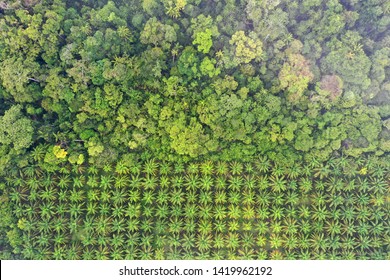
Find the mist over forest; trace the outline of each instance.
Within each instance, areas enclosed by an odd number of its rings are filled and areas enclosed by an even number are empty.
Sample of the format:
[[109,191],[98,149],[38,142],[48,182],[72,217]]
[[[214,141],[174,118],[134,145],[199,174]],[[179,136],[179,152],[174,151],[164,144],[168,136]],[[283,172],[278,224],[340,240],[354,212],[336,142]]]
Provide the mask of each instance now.
[[[183,258],[185,249],[192,248],[202,258],[289,258],[288,250],[296,258],[320,258],[325,255],[304,255],[306,249],[329,252],[316,243],[322,231],[321,227],[307,231],[315,247],[288,247],[287,241],[273,242],[275,236],[280,237],[278,229],[254,245],[245,246],[240,236],[237,247],[209,247],[203,244],[215,242],[215,236],[205,238],[212,231],[195,230],[201,237],[179,252],[164,252],[161,244],[134,241],[134,253],[111,252],[125,243],[107,245],[103,239],[87,242],[84,234],[89,215],[101,215],[102,226],[111,230],[98,232],[107,239],[122,236],[122,227],[112,229],[110,223],[134,219],[129,232],[157,238],[151,230],[158,222],[151,219],[153,211],[129,217],[110,208],[132,200],[128,193],[140,178],[143,188],[140,194],[151,199],[131,201],[143,206],[155,203],[164,176],[168,176],[177,198],[167,202],[171,211],[177,205],[196,202],[184,196],[185,187],[169,176],[184,176],[189,187],[191,174],[200,176],[194,186],[203,186],[212,198],[203,200],[216,212],[217,176],[242,182],[232,189],[238,200],[221,200],[230,212],[209,220],[207,215],[199,217],[207,225],[226,216],[230,222],[244,218],[255,227],[262,214],[245,216],[249,208],[234,211],[235,207],[261,207],[257,198],[252,204],[239,200],[252,191],[252,182],[241,189],[241,183],[252,177],[257,183],[267,177],[272,203],[262,205],[278,205],[277,193],[287,199],[287,191],[296,192],[299,197],[311,196],[301,204],[313,205],[314,220],[339,225],[338,218],[328,213],[321,217],[316,211],[330,211],[341,204],[328,204],[333,198],[336,179],[347,185],[352,179],[365,195],[370,189],[368,211],[386,213],[367,220],[380,222],[383,230],[368,234],[376,237],[361,248],[356,245],[365,233],[363,228],[350,247],[332,247],[335,253],[324,257],[355,258],[389,258],[389,225],[390,79],[390,0],[136,0],[132,1],[82,0],[0,0],[0,195],[5,204],[1,206],[0,246],[5,248],[1,258],[105,258],[142,258],[160,252],[163,258]],[[235,231],[249,233],[253,227],[233,224],[221,229],[225,242]],[[38,234],[32,226],[38,216],[48,223],[48,230],[40,229]],[[27,239],[40,234],[50,236],[65,234],[62,239],[49,238],[47,242]],[[101,198],[103,189],[117,190],[115,186],[131,189]],[[60,201],[57,187],[75,199]],[[353,197],[361,197],[346,186],[337,190]],[[66,229],[54,229],[54,219],[63,219]],[[178,228],[182,227],[182,213],[170,220]],[[75,255],[63,253],[57,246],[76,249]],[[332,239],[342,233],[332,228],[325,236]],[[169,236],[183,238],[181,229],[172,229]],[[326,197],[324,206],[314,198],[324,191]],[[97,252],[80,257],[83,246]],[[90,210],[103,200],[108,209]],[[272,210],[277,224],[282,217]],[[102,189],[94,195],[92,189],[103,185]],[[193,188],[195,197],[201,197],[199,189]],[[31,198],[32,191],[39,193],[38,198]],[[354,198],[349,203],[354,207],[358,200]],[[47,248],[40,256],[37,248]],[[222,255],[213,255],[214,250],[220,250]],[[313,184],[312,188],[302,183],[307,181]],[[59,205],[65,205],[65,210],[58,210]],[[148,228],[146,220],[154,225]],[[104,223],[106,215],[110,225]],[[267,234],[260,231],[255,236]]]

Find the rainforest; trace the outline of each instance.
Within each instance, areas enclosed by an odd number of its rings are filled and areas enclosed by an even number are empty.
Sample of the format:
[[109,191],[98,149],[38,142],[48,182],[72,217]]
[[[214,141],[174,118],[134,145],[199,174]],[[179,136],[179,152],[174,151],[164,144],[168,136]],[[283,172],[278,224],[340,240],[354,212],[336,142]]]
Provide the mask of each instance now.
[[233,259],[390,259],[390,2],[385,0],[91,0],[0,0],[0,259],[66,260]]

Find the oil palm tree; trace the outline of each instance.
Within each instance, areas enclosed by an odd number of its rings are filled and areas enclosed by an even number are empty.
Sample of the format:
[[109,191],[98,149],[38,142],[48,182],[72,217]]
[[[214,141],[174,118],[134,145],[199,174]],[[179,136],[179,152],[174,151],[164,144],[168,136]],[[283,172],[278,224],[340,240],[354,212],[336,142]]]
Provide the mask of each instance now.
[[220,233],[218,233],[214,235],[213,242],[213,248],[216,249],[222,249],[226,246],[225,245],[224,235]]
[[103,167],[103,171],[106,173],[111,173],[113,169],[112,165],[110,164],[105,164]]
[[244,170],[245,168],[245,173],[249,174],[253,174],[255,171],[255,169],[251,162],[247,162],[246,164],[245,162]]
[[181,240],[181,245],[183,248],[184,249],[190,251],[188,250],[193,250],[195,246],[195,234],[191,233],[192,234],[184,234],[182,239]]
[[99,183],[97,175],[93,174],[88,176],[88,179],[86,183],[89,187],[94,188],[100,185],[99,184]]
[[243,199],[242,201],[244,205],[249,205],[249,206],[254,204],[255,202],[255,192],[249,189],[249,190],[244,191],[243,194]]
[[198,228],[198,232],[203,235],[208,235],[212,233],[212,222],[207,218],[202,218],[202,216],[200,221],[199,219]]
[[258,176],[257,179],[257,187],[260,191],[268,189],[269,185],[269,179],[267,175],[263,176]]
[[240,242],[238,233],[230,232],[225,236],[225,240],[226,248],[235,250],[236,249],[240,247]]
[[277,207],[272,207],[271,210],[270,217],[275,220],[282,220],[280,219],[284,218],[284,212],[282,207],[279,207],[275,206]]
[[314,193],[313,193],[312,197],[311,195],[312,204],[316,206],[318,206],[325,205],[327,200],[326,195],[323,191],[318,191]]
[[338,236],[334,236],[329,238],[329,247],[331,250],[331,252],[332,256],[330,258],[336,259],[337,257],[337,251],[342,248],[341,247],[340,237]]
[[254,190],[257,185],[257,183],[256,178],[252,175],[248,175],[244,176],[244,184],[246,188],[250,190]]
[[213,181],[211,176],[205,175],[200,179],[200,180],[199,184],[200,188],[207,191],[208,190],[210,190],[213,185]]
[[225,232],[226,228],[226,220],[216,220],[214,223],[214,230],[217,232],[221,233]]
[[327,164],[322,164],[315,168],[314,169],[314,177],[319,178],[321,180],[328,177],[330,175],[331,171],[331,167]]
[[216,205],[214,208],[214,216],[213,214],[214,219],[219,220],[224,220],[226,217],[226,207],[223,205]]
[[72,177],[73,183],[73,187],[78,188],[82,188],[85,184],[85,176],[83,175],[79,175],[81,176],[76,176]]
[[158,167],[158,163],[153,159],[149,160],[147,160],[144,164],[143,172],[147,175],[152,176],[153,176],[157,173]]
[[66,219],[62,217],[57,217],[52,220],[52,225],[53,230],[57,233],[64,232],[67,230],[67,225],[69,221]]
[[185,200],[189,203],[194,203],[196,202],[198,198],[198,194],[197,194],[196,190],[191,190],[186,193],[185,194]]
[[74,189],[70,190],[69,197],[69,201],[72,202],[80,202],[85,200],[85,195],[83,190],[79,190],[72,188]]
[[287,177],[290,179],[294,179],[298,178],[301,174],[301,166],[298,164],[296,163],[290,167],[287,171]]
[[169,213],[169,209],[168,205],[164,204],[162,205],[160,205],[156,208],[155,213],[156,217],[160,218],[161,219],[168,217]]
[[230,173],[233,175],[241,175],[241,174],[243,170],[243,164],[239,162],[235,161],[232,161],[230,164]]
[[229,232],[235,232],[241,229],[241,227],[239,221],[235,219],[228,221],[228,228]]
[[198,208],[198,217],[202,218],[203,219],[210,219],[213,215],[212,206],[208,204],[200,204]]
[[187,167],[187,174],[192,174],[194,175],[198,173],[199,169],[199,167],[197,163],[190,163]]
[[160,175],[164,175],[165,176],[169,174],[171,169],[170,164],[169,162],[164,161],[160,163],[160,167],[159,169]]
[[256,198],[257,202],[260,207],[268,207],[270,205],[271,201],[271,194],[267,191],[260,191]]
[[[138,189],[142,186],[143,180],[138,174],[136,175],[131,175],[131,179],[129,179],[126,177],[118,177],[120,178],[125,178],[125,180],[122,187],[126,187],[128,185],[130,188],[134,189]],[[119,178],[117,177],[116,177],[117,180]]]
[[128,219],[127,222],[127,230],[131,233],[138,232],[139,230],[139,226],[140,220],[135,218],[131,218],[133,219]]
[[246,220],[252,220],[256,217],[256,213],[253,207],[254,206],[249,206],[245,206],[242,211],[243,213],[243,218]]
[[133,189],[128,192],[128,201],[131,203],[137,203],[140,201],[141,193],[140,195],[140,190],[136,189]]
[[26,181],[26,185],[31,189],[37,190],[38,189],[40,184],[39,185],[39,180],[38,178],[33,176],[34,177],[29,177]]
[[316,251],[325,251],[329,246],[328,247],[329,243],[328,238],[322,233],[314,233],[316,234],[312,234],[310,240],[311,244],[311,248],[312,248]]
[[113,260],[122,260],[123,258],[123,252],[120,248],[116,247],[114,247],[110,254],[110,259]]
[[140,162],[134,162],[129,168],[129,172],[124,173],[127,174],[130,172],[132,175],[139,176],[141,172],[142,167],[142,163]]
[[357,199],[355,194],[354,193],[346,192],[344,194],[344,205],[348,206],[352,206],[356,205],[356,199]]
[[[22,202],[22,201],[26,199],[26,191],[28,191],[24,188],[19,187],[10,191],[9,196],[10,199],[12,203],[20,205]],[[21,193],[21,189],[22,190],[24,189],[23,193]]]
[[41,207],[40,208],[40,213],[42,218],[47,218],[49,219],[53,216],[55,212],[55,208],[53,202],[49,202],[45,203],[42,203]]
[[310,179],[306,177],[303,177],[299,183],[299,187],[301,192],[304,193],[309,193],[312,189],[313,188],[312,183]]
[[162,188],[167,188],[171,185],[169,177],[165,175],[163,175],[160,177],[159,186]]
[[69,175],[61,175],[57,178],[59,178],[58,185],[61,188],[65,188],[69,185],[71,181]]
[[183,186],[183,182],[184,180],[182,176],[181,175],[177,175],[177,176],[172,177],[171,182],[172,180],[172,186],[177,188],[181,188]]
[[88,165],[88,173],[92,175],[97,175],[99,173],[99,169],[95,166],[94,165],[90,165],[89,167]]
[[241,209],[238,205],[230,204],[228,207],[228,211],[227,213],[228,217],[232,219],[236,219],[240,218],[241,214]]
[[198,197],[200,203],[203,204],[210,204],[212,201],[212,192],[210,191],[205,190],[201,190],[199,195],[199,199]]
[[220,191],[215,192],[214,201],[216,204],[222,204],[226,203],[227,200],[227,196],[225,191],[224,190],[220,190]]
[[226,188],[227,182],[226,183],[226,178],[222,176],[217,176],[215,180],[215,187],[217,190],[221,190]]
[[216,164],[216,166],[215,171],[216,175],[221,176],[226,176],[229,172],[229,168],[227,162],[223,161],[218,161]]
[[119,175],[121,176],[116,176],[114,182],[115,189],[116,188],[124,188],[129,185],[130,180],[129,179],[126,175]]
[[156,188],[157,182],[156,177],[152,176],[149,174],[147,174],[143,179],[143,186],[145,190],[152,189],[150,190],[154,190]]
[[30,156],[37,162],[42,162],[44,160],[48,146],[44,144],[40,144],[34,148],[32,152],[31,150]]
[[108,190],[103,190],[102,192],[101,190],[100,197],[100,201],[104,203],[105,202],[109,202],[111,197],[111,192]]
[[203,234],[201,233],[197,235],[196,242],[196,248],[201,252],[205,252],[209,251],[212,247],[212,235],[210,234]]
[[330,196],[329,194],[329,199],[327,201],[329,204],[329,206],[335,208],[341,206],[339,205],[343,205],[344,201],[343,197],[341,195],[337,194],[331,194]]
[[128,233],[125,235],[126,247],[131,248],[135,248],[139,243],[140,238],[139,233],[139,232],[135,231],[137,232],[132,233]]
[[356,227],[356,232],[360,235],[368,235],[371,230],[371,224],[367,223],[369,222],[363,221],[360,220],[358,223],[358,225]]
[[112,208],[111,216],[115,218],[120,218],[124,216],[125,214],[124,208],[120,205],[114,204]]
[[141,227],[140,227],[142,231],[146,234],[150,235],[151,237],[150,233],[153,231],[154,227],[154,224],[152,220],[153,219],[143,219],[141,223]]
[[30,193],[27,198],[29,202],[34,203],[32,202],[36,202],[39,198],[39,195],[37,191],[35,190],[30,190]]
[[200,164],[200,168],[201,174],[205,176],[206,175],[211,175],[213,174],[214,166],[212,161],[206,161]]
[[182,206],[180,205],[173,205],[172,204],[170,213],[171,217],[181,217],[183,212]]
[[52,229],[51,228],[50,218],[41,217],[41,218],[37,223],[37,229],[39,233],[44,234],[48,236],[51,236],[50,233]]
[[60,246],[55,246],[53,251],[52,258],[53,259],[57,260],[61,260],[65,258],[66,252],[65,253],[65,248],[64,248]]
[[157,194],[156,201],[159,205],[164,204],[168,203],[169,199],[169,197],[168,190],[166,189],[160,189]]
[[127,197],[126,191],[123,189],[113,189],[112,192],[111,198],[112,202],[116,205],[120,205],[124,203],[126,201]]
[[[112,175],[101,175],[100,180],[99,187],[104,189],[108,189],[112,187],[114,184],[114,182],[116,186],[117,185],[116,182],[116,178]],[[123,187],[121,186],[117,186],[118,187]]]
[[232,191],[239,191],[241,188],[243,184],[243,179],[241,177],[235,176],[236,177],[232,177],[229,179],[229,183],[228,188]]
[[329,236],[333,237],[340,234],[341,232],[341,226],[338,220],[330,220],[326,221],[326,226],[325,228]]
[[270,179],[270,183],[271,189],[275,192],[280,192],[285,191],[287,187],[286,182],[283,177],[271,176]]
[[299,201],[299,197],[297,192],[295,191],[289,191],[286,196],[286,203],[293,206],[298,205]]
[[83,208],[84,203],[71,203],[69,206],[69,212],[70,216],[76,218],[80,216],[83,212],[84,209]]
[[272,203],[275,205],[280,206],[278,205],[283,205],[285,202],[285,195],[282,193],[274,193],[276,194],[272,195]]
[[176,188],[172,190],[170,198],[170,202],[174,205],[181,205],[182,203],[185,199],[185,194],[182,190],[181,188]]
[[185,181],[184,185],[185,185],[187,190],[196,190],[198,186],[199,178],[197,174],[190,173],[190,174],[185,176]]
[[270,160],[266,157],[268,156],[261,156],[255,161],[255,165],[257,169],[260,173],[267,174],[271,167],[271,163]]
[[170,232],[172,234],[179,234],[182,230],[183,226],[183,222],[182,219],[178,218],[179,217],[175,217],[170,219],[170,222],[168,226],[168,232]]
[[186,218],[184,221],[184,223],[183,230],[188,233],[191,234],[189,233],[194,233],[196,230],[197,225],[194,219],[192,218]]
[[187,203],[184,207],[184,214],[186,218],[190,219],[194,219],[196,217],[198,209],[197,210],[197,205],[193,203]]
[[119,160],[116,165],[115,168],[115,172],[119,175],[125,175],[129,173],[130,171],[129,167],[127,165],[123,160]]
[[229,193],[228,202],[232,205],[236,205],[240,203],[241,201],[241,196],[239,191],[232,191]]
[[377,176],[379,177],[370,178],[370,191],[371,191],[376,194],[378,193],[380,194],[384,194],[389,191],[389,186],[384,177],[383,177]]
[[282,177],[286,172],[286,168],[283,166],[279,164],[274,164],[273,168],[272,169],[271,175],[274,177]]
[[271,249],[278,249],[283,247],[283,237],[278,234],[271,233],[269,240],[269,244]]
[[154,193],[155,192],[147,190],[149,191],[144,191],[142,201],[144,202],[142,203],[149,204],[153,204],[155,199],[154,198]]
[[109,258],[109,250],[106,246],[102,245],[104,246],[99,246],[99,249],[96,249],[95,252],[95,259],[98,260],[108,260]]

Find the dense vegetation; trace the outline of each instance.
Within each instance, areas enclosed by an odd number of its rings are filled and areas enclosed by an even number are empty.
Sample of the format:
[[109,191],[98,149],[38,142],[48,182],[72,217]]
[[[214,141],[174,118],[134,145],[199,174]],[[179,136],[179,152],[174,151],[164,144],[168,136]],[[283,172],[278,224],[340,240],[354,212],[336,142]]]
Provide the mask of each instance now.
[[5,258],[307,258],[389,258],[390,66],[390,2],[386,0],[141,0],[128,1],[86,0],[0,0],[0,257]]
[[127,166],[120,162],[114,167],[107,165],[103,169],[76,167],[72,170],[66,165],[58,172],[47,172],[35,167],[23,169],[19,174],[7,174],[3,188],[7,193],[10,215],[5,215],[2,220],[9,219],[14,226],[7,234],[14,253],[29,259],[252,259],[390,259],[389,205],[390,197],[385,177],[389,171],[389,163],[375,159],[355,161],[344,157],[329,160],[327,166],[314,161],[310,166],[293,165],[288,169],[276,165],[263,156],[252,163],[243,164],[235,160],[228,164],[224,161],[183,164],[158,163],[152,160]]

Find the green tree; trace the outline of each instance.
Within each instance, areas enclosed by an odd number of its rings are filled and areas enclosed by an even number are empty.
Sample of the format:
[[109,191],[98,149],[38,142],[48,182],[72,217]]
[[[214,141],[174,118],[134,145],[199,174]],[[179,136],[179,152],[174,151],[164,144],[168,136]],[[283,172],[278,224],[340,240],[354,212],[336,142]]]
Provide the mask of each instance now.
[[32,125],[32,121],[24,116],[22,112],[22,105],[14,105],[9,109],[5,112],[4,116],[0,116],[0,143],[14,149],[18,154],[24,149],[30,147],[33,142],[33,137],[34,129]]
[[[263,51],[262,46],[263,48],[263,43],[257,38],[256,34],[252,32],[247,36],[244,31],[236,31],[232,36],[229,42],[233,47],[233,62],[236,66],[242,63],[248,63],[253,60],[260,61],[262,58]],[[226,58],[229,59],[231,58]]]
[[298,54],[290,54],[287,61],[283,65],[279,75],[280,84],[282,89],[285,89],[288,95],[288,100],[295,103],[299,101],[302,95],[307,88],[309,83],[314,77],[312,73],[308,62],[302,55]]
[[164,24],[157,20],[157,18],[153,17],[148,20],[145,25],[143,30],[140,35],[140,39],[143,44],[151,44],[154,46],[160,46],[164,49],[169,49],[172,43],[176,41],[176,34],[175,30],[172,26]]
[[203,53],[205,54],[209,53],[210,49],[212,46],[212,33],[210,29],[207,29],[201,32],[198,32],[194,34],[195,39],[193,40],[193,44],[195,45],[199,45],[197,47],[198,51]]

